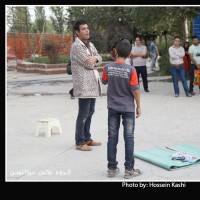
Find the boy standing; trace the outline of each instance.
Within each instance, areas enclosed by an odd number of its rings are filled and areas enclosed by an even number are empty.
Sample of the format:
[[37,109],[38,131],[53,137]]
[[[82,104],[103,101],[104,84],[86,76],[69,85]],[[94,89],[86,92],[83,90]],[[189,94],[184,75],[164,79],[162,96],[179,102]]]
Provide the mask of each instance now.
[[141,113],[140,104],[140,93],[137,75],[136,69],[132,66],[125,64],[126,58],[130,55],[131,49],[131,44],[129,40],[125,39],[121,39],[118,43],[116,47],[116,53],[117,57],[116,61],[106,65],[104,68],[102,75],[102,84],[108,84],[107,94],[108,96],[107,103],[108,101],[108,139],[107,148],[108,170],[108,177],[115,177],[119,170],[117,166],[118,162],[116,160],[118,138],[121,118],[122,116],[122,123],[124,127],[125,153],[125,174],[124,178],[130,178],[140,174],[140,170],[134,168],[134,139],[135,117],[135,111],[134,98],[137,106],[136,109],[136,117],[139,117]]

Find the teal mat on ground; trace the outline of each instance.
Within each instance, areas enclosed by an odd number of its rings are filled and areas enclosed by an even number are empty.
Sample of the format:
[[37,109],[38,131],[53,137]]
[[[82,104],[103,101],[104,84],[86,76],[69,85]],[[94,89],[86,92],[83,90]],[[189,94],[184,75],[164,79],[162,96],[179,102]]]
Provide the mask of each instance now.
[[[199,164],[200,164],[200,148],[198,147],[191,146],[186,144],[181,144],[174,146],[172,146],[168,147],[174,150],[170,150],[164,147],[158,147],[150,150],[136,151],[134,154],[135,157],[146,161],[161,167],[166,169],[168,170],[172,170],[179,169],[185,167],[193,166]],[[196,157],[196,158],[194,163],[187,162],[183,162],[180,160],[172,160],[172,159],[171,155],[177,151],[178,152],[180,152],[185,153],[193,156]]]

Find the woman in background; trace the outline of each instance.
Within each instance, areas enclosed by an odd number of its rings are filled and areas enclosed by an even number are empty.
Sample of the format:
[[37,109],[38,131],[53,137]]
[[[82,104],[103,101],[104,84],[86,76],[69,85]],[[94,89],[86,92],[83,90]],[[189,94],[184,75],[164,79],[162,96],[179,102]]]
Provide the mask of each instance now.
[[185,73],[186,78],[190,77],[189,76],[190,66],[190,60],[188,51],[189,47],[189,42],[185,42],[183,47],[185,51],[185,56],[183,58],[184,63]]

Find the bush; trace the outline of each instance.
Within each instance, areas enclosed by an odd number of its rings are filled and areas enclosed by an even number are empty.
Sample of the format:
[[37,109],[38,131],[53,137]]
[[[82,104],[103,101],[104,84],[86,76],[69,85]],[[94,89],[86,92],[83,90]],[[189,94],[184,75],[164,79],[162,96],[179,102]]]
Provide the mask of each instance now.
[[110,61],[111,61],[111,59],[109,54],[101,54],[102,60],[103,62]]
[[171,73],[170,72],[170,68],[169,55],[165,53],[165,54],[162,55],[159,61],[159,63],[161,75],[170,75]]
[[28,62],[39,63],[50,63],[49,60],[50,59],[46,56],[42,57],[36,57],[32,56],[27,59]]
[[59,46],[55,44],[51,43],[47,43],[49,44],[45,44],[45,51],[48,56],[50,63],[50,64],[54,64],[58,63],[59,57],[60,56],[59,53]]
[[[26,60],[29,62],[37,63],[41,63],[50,64],[50,62],[48,56],[44,56],[42,57],[30,57]],[[57,61],[57,63],[68,63],[69,61],[69,56],[64,55],[60,55],[60,56]]]

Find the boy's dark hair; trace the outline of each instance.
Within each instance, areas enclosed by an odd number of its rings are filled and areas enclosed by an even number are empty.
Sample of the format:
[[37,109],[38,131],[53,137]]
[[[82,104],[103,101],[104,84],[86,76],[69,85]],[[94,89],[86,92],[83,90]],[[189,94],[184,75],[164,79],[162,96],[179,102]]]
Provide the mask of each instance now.
[[174,36],[174,41],[176,39],[180,39],[181,41],[180,36]]
[[131,51],[132,47],[132,46],[129,40],[127,39],[123,39],[121,40],[117,43],[117,44],[116,48],[118,56],[120,57],[127,58],[129,55]]
[[74,27],[73,25],[74,31],[80,31],[80,25],[83,25],[88,24],[87,21],[86,21],[82,19],[78,20],[77,20],[74,25]]
[[192,41],[193,39],[197,39],[199,38],[195,35],[193,36],[192,37]]
[[137,37],[138,39],[139,37],[140,41],[142,41],[142,37],[138,35],[137,36],[136,35],[134,39],[135,41]]

